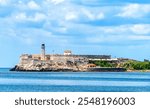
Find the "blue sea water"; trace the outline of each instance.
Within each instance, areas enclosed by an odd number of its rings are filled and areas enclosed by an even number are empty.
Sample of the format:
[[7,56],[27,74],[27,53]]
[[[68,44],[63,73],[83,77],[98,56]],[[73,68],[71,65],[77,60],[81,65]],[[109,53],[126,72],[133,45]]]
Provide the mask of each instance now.
[[0,71],[0,91],[3,92],[150,92],[150,73],[146,72],[146,73],[131,72],[133,73],[121,72],[71,72],[10,72],[8,68],[1,68]]

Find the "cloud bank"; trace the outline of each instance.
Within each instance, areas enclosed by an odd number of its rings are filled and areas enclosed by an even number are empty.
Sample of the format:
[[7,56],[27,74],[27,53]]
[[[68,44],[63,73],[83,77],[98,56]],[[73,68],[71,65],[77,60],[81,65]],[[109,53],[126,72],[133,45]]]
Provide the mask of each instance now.
[[[84,49],[94,49],[92,48],[104,49],[100,52],[90,50],[94,53],[109,53],[113,54],[112,50],[117,51],[116,47],[118,44],[118,49],[122,48],[128,48],[133,47],[136,51],[137,47],[141,47],[146,48],[146,46],[150,46],[150,19],[149,21],[150,13],[150,2],[146,0],[139,0],[133,1],[129,0],[123,1],[125,0],[113,0],[109,3],[104,0],[87,0],[0,0],[0,44],[2,47],[3,42],[10,40],[10,42],[17,42],[14,46],[35,46],[41,43],[45,43],[49,46],[55,49],[60,49],[62,47],[71,49],[78,50],[78,47],[82,47],[84,53],[90,53],[90,51]],[[109,48],[110,52],[109,51],[105,48]],[[126,50],[126,54],[128,53]]]

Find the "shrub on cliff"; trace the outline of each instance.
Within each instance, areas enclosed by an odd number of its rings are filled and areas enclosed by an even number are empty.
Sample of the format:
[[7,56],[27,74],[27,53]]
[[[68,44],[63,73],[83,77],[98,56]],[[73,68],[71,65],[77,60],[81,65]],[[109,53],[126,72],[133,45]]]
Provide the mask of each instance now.
[[96,66],[103,67],[116,67],[118,65],[116,63],[112,63],[107,61],[103,61],[99,60],[100,61],[96,60],[95,61],[91,61],[88,63],[92,63],[96,65]]
[[121,65],[121,66],[130,70],[150,70],[150,62],[146,62],[134,61],[128,61],[126,62]]

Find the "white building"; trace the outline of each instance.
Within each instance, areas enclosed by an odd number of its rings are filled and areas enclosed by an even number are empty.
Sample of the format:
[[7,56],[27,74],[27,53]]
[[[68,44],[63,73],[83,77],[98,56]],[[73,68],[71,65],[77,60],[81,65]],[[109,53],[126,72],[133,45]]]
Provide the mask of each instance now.
[[72,55],[72,51],[70,50],[65,50],[64,53],[64,55]]

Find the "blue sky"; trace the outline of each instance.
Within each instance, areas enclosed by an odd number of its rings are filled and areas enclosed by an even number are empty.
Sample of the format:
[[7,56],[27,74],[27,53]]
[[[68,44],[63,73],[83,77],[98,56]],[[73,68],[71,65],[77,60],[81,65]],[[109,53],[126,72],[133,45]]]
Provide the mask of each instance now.
[[54,49],[54,53],[62,53],[66,49],[70,49],[76,54],[108,54],[113,56],[111,57],[124,57],[136,59],[141,60],[145,59],[150,59],[150,0],[112,0],[108,1],[104,0],[0,0],[0,46],[1,50],[0,55],[0,67],[11,67],[18,63],[20,55],[24,53],[32,54],[36,54],[40,53],[40,47],[41,43],[46,43],[46,52],[51,54]]

